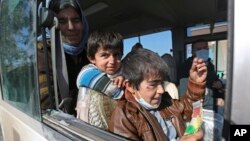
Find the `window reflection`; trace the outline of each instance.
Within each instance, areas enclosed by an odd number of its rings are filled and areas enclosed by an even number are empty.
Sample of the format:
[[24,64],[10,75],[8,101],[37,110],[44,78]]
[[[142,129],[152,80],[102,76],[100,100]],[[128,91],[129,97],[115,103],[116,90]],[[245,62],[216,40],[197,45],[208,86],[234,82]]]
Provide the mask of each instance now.
[[36,56],[35,52],[36,44],[35,27],[36,13],[33,8],[36,3],[34,1],[24,0],[18,1],[3,1],[2,3],[0,19],[1,27],[0,37],[1,46],[0,50],[1,76],[3,99],[7,102],[11,104],[19,109],[35,118],[39,119],[39,103],[37,83],[36,72]]

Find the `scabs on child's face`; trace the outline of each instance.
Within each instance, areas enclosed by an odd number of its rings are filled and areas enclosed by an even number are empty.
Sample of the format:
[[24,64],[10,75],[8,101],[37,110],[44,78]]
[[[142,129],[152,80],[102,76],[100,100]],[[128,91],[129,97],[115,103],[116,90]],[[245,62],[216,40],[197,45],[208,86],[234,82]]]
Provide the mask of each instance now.
[[102,47],[100,47],[95,54],[94,58],[89,57],[90,62],[96,66],[97,68],[106,73],[110,75],[115,74],[119,69],[121,65],[121,57],[122,57],[120,52],[111,50],[109,49],[105,49]]
[[161,97],[164,92],[163,81],[164,83],[163,79],[157,78],[151,78],[149,79],[145,79],[141,82],[139,86],[139,90],[134,89],[133,92],[134,90],[135,97],[140,98],[142,98],[151,105],[159,105],[161,101]]

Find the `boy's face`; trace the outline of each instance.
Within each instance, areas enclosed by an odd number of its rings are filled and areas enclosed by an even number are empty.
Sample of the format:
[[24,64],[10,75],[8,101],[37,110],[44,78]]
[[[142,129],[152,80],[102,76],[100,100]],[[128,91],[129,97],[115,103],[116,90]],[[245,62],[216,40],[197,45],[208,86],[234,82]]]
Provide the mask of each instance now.
[[82,38],[83,34],[83,23],[82,23],[80,15],[77,13],[75,9],[71,7],[68,7],[62,10],[58,13],[59,25],[61,31],[62,37],[63,42],[65,42],[69,44],[74,45],[79,44]]
[[208,43],[206,42],[196,42],[198,43],[194,43],[192,47],[192,52],[194,56],[195,54],[195,52],[203,49],[207,49],[208,51]]
[[115,74],[119,69],[121,65],[121,53],[117,51],[117,52],[111,50],[105,49],[103,47],[99,47],[94,57],[88,57],[91,63],[95,65],[97,68],[106,73],[110,75]]
[[139,90],[134,89],[136,88],[131,88],[133,89],[132,92],[137,99],[142,98],[151,105],[153,106],[158,105],[161,103],[161,97],[164,92],[163,81],[164,83],[163,79],[155,78],[151,78],[149,79],[145,79],[141,82],[139,86]]

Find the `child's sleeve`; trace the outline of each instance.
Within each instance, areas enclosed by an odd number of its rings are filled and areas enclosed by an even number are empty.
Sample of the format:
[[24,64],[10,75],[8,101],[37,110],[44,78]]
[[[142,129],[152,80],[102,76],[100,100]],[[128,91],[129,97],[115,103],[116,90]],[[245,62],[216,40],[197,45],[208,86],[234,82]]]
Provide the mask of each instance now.
[[93,65],[88,65],[88,66],[83,68],[79,74],[77,78],[77,87],[86,87],[97,91],[103,93],[108,96],[113,98],[114,99],[120,99],[122,96],[124,92],[119,88],[115,85],[113,83],[111,79],[104,73],[98,69]]

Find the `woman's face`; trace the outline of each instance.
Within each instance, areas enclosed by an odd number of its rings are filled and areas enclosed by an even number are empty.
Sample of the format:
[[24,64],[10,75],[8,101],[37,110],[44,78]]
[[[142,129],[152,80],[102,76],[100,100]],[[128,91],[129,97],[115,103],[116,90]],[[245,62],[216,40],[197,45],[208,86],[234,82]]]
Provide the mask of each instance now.
[[149,79],[145,79],[141,82],[139,86],[139,90],[134,89],[134,93],[132,93],[137,99],[142,98],[151,105],[153,106],[155,105],[159,105],[161,101],[161,97],[164,92],[163,81],[164,83],[163,79],[155,78],[151,78]]
[[63,9],[58,13],[59,25],[61,31],[62,37],[63,42],[73,45],[79,44],[82,38],[83,34],[83,24],[80,16],[77,12],[73,7],[68,7],[64,9]]

